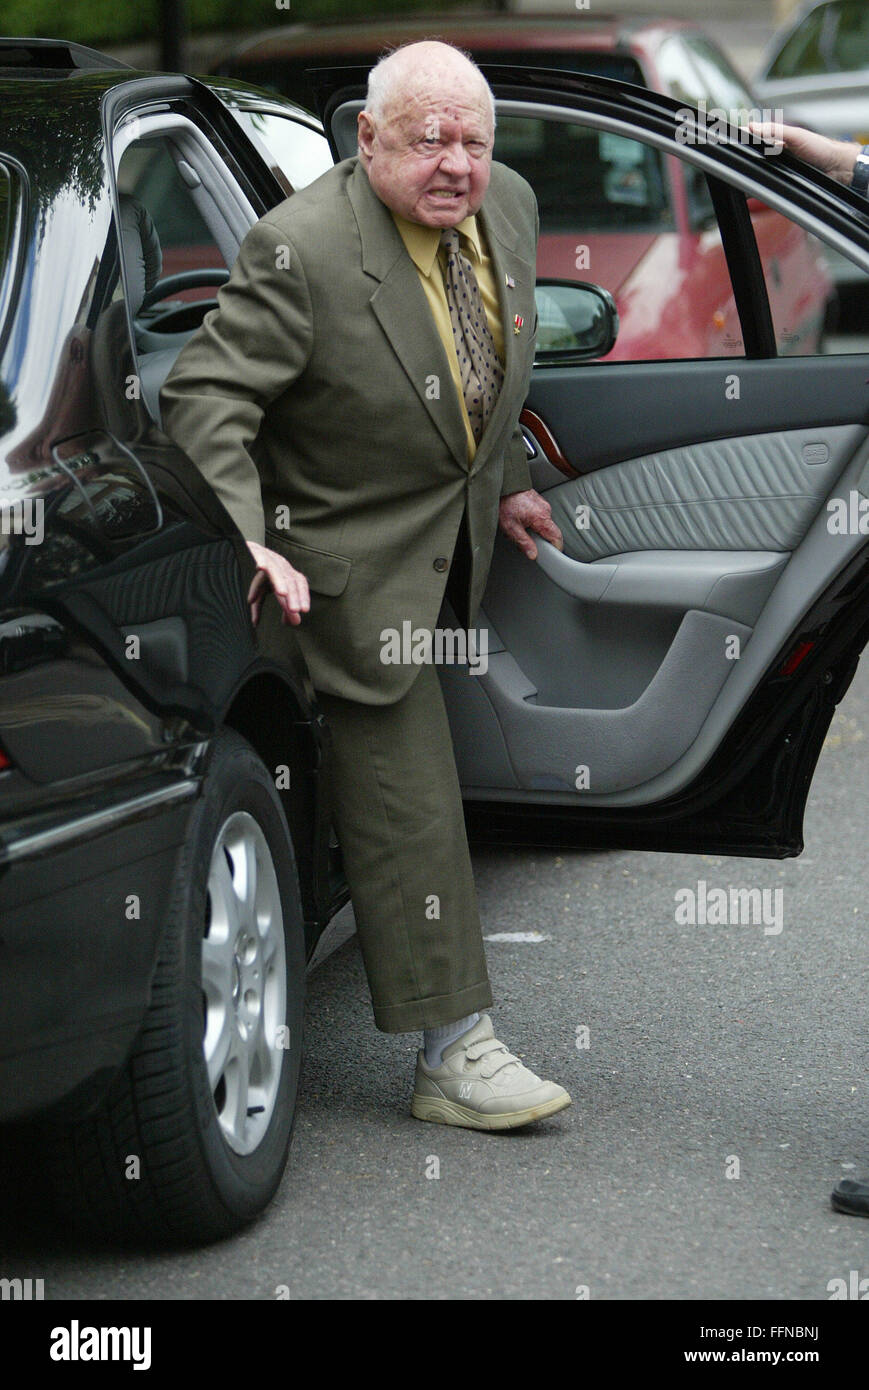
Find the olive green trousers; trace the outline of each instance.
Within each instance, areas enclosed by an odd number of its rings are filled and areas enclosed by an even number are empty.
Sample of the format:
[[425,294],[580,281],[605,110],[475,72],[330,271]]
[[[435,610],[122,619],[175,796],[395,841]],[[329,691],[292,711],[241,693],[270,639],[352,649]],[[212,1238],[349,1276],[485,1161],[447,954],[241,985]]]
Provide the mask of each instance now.
[[492,1003],[451,737],[436,667],[425,664],[403,697],[390,705],[364,705],[318,691],[318,698],[331,730],[333,749],[333,806],[377,1027],[386,1032],[401,1032],[437,1026],[465,1016]]

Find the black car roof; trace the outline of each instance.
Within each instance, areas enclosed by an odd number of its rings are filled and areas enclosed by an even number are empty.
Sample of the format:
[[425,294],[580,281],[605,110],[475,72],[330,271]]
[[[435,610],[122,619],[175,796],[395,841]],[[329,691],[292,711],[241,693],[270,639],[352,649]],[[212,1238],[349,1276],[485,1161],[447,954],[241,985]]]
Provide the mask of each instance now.
[[56,80],[58,76],[83,71],[129,69],[129,64],[84,45],[59,39],[10,36],[0,36],[0,69],[10,72],[19,72],[23,75],[44,73]]
[[101,106],[106,93],[123,82],[142,75],[131,69],[120,71],[79,71],[65,81],[35,73],[15,77],[0,66],[0,152],[17,159],[36,178],[44,165],[59,165],[64,157],[71,163],[88,163],[101,156],[103,141]]
[[[33,120],[39,120],[43,109],[46,118],[57,118],[59,104],[69,110],[73,107],[78,121],[86,122],[88,106],[92,108],[93,132],[95,137],[99,129],[101,103],[107,93],[120,86],[143,79],[167,77],[185,78],[191,74],[169,74],[156,69],[137,68],[86,46],[59,40],[0,36],[0,147],[13,154],[10,143],[16,144],[16,128],[32,126]],[[194,80],[208,87],[227,104],[241,107],[262,102],[284,110],[290,104],[302,115],[312,116],[305,108],[245,80],[197,74]]]

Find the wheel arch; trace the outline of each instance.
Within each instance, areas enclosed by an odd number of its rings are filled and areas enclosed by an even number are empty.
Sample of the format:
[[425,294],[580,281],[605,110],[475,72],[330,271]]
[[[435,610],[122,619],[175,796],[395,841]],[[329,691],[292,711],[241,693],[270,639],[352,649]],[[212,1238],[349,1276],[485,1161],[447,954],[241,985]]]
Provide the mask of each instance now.
[[305,921],[306,947],[309,955],[329,915],[328,845],[331,819],[325,797],[325,728],[322,718],[275,668],[258,669],[249,674],[234,692],[221,723],[233,730],[249,741],[274,779],[294,845]]

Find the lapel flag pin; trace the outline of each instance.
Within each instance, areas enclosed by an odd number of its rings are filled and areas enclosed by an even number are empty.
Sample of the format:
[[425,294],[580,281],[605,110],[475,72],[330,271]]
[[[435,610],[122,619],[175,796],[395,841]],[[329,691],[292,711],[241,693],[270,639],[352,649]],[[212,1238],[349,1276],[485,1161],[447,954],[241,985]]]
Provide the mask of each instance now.
[[513,277],[508,274],[505,274],[505,280],[507,288],[515,288],[515,281]]
[[513,320],[513,333],[518,335],[524,322],[524,318],[522,315],[516,314]]

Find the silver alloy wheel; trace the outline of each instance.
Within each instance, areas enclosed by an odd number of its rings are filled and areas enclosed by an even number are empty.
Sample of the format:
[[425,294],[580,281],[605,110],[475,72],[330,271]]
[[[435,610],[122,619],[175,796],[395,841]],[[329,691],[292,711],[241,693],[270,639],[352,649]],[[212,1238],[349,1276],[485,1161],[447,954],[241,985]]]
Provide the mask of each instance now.
[[279,1084],[283,1056],[290,1040],[286,1036],[286,958],[282,904],[276,872],[266,838],[256,819],[246,812],[236,812],[225,821],[216,839],[207,884],[207,916],[202,945],[202,986],[204,1006],[204,1055],[213,1098],[223,1134],[232,1151],[242,1155],[253,1153],[268,1128]]

